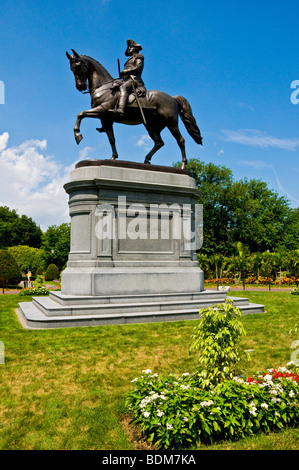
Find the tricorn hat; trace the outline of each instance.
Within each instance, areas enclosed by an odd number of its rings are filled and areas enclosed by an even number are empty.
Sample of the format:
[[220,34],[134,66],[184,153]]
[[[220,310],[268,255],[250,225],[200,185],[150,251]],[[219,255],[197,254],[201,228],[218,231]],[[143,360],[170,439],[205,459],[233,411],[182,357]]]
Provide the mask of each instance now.
[[127,48],[124,55],[129,56],[129,47],[133,46],[139,50],[139,51],[142,50],[142,46],[141,45],[136,43],[134,40],[130,39],[128,39],[127,42]]

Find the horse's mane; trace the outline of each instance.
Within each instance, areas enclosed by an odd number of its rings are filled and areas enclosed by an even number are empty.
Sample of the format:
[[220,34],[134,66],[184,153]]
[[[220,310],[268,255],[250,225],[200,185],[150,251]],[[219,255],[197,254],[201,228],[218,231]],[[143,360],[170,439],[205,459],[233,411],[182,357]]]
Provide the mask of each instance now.
[[95,69],[97,70],[99,74],[104,75],[108,78],[106,79],[110,79],[112,80],[113,78],[109,73],[98,61],[94,59],[89,56],[83,55],[81,55],[81,57],[89,62],[91,62]]

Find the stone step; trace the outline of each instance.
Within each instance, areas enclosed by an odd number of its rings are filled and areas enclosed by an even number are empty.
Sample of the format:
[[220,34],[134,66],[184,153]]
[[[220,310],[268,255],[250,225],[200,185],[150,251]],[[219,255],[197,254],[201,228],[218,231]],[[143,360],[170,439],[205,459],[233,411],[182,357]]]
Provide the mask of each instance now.
[[121,295],[100,296],[98,295],[75,295],[63,294],[59,291],[50,292],[49,297],[62,305],[79,305],[86,304],[90,305],[95,304],[118,304],[122,303],[125,304],[130,303],[148,302],[175,301],[201,299],[214,299],[226,297],[226,293],[222,291],[210,290],[206,290],[201,292],[187,293],[184,292],[180,293],[169,293],[157,295],[151,294]]
[[[61,305],[52,298],[48,297],[34,297],[32,300],[34,305],[38,307],[46,316],[60,316],[65,315],[69,316],[86,315],[112,314],[135,313],[143,312],[170,311],[176,310],[181,311],[185,311],[196,310],[197,312],[202,308],[210,307],[212,305],[223,303],[226,297],[223,295],[212,300],[207,298],[202,298],[191,300],[181,300],[171,301],[167,300],[155,302],[138,302],[107,304],[97,304]],[[242,298],[237,297],[232,298],[236,306],[248,305],[249,302],[247,298]]]
[[[103,313],[99,314],[95,313],[91,315],[57,315],[55,316],[47,315],[32,302],[24,302],[19,304],[19,308],[17,312],[22,325],[26,328],[38,328],[42,329],[47,328],[77,327],[84,326],[94,326],[136,323],[159,322],[167,321],[194,320],[199,319],[199,309],[167,310],[135,312],[137,311],[118,313]],[[239,305],[243,314],[252,314],[264,312],[264,306],[257,304],[248,304]],[[235,298],[237,301],[241,298]]]

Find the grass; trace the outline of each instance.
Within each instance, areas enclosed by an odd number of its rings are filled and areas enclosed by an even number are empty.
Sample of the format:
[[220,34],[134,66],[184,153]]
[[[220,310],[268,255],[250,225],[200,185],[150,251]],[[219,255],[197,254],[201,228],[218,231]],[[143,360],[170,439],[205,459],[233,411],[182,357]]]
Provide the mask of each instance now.
[[[15,311],[19,301],[32,300],[15,295],[0,295],[0,340],[5,344],[5,364],[0,366],[0,450],[46,449],[101,450],[133,450],[136,446],[122,422],[126,412],[124,404],[126,394],[132,387],[131,380],[141,374],[142,369],[149,369],[160,374],[191,372],[196,365],[196,354],[189,355],[190,338],[195,324],[194,320],[163,323],[73,328],[50,330],[26,330],[19,324]],[[242,373],[249,375],[258,370],[273,367],[285,366],[290,359],[291,352],[290,345],[299,335],[288,333],[299,320],[299,298],[287,292],[245,292],[251,302],[265,304],[267,312],[242,317],[247,335],[242,340],[242,348],[251,350],[251,361],[242,363]],[[204,450],[298,449],[298,429],[288,429],[278,434],[258,435],[253,439],[245,439],[235,443],[226,442],[200,448]],[[244,296],[244,292],[231,292],[233,296]]]

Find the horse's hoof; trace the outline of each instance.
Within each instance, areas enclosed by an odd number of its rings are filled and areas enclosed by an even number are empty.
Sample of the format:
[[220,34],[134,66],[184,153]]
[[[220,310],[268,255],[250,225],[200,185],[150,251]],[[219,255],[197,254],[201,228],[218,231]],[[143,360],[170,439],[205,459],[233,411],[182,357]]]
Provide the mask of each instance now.
[[146,159],[145,158],[144,164],[151,164],[151,161]]
[[76,143],[79,144],[83,138],[84,137],[80,134],[79,134],[75,136]]
[[186,164],[184,161],[181,165],[180,169],[185,170],[186,168]]
[[115,156],[114,154],[111,158],[111,160],[116,160],[118,157],[117,153]]

